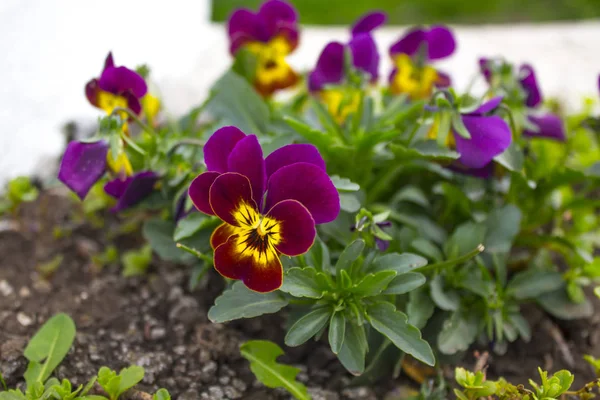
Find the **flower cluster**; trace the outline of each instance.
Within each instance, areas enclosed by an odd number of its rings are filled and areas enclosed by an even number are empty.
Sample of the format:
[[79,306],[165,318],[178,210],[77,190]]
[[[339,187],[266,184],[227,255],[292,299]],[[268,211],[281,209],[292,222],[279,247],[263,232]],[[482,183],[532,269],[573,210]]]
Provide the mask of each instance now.
[[282,285],[283,271],[279,255],[295,256],[305,253],[312,245],[316,234],[315,225],[333,221],[341,210],[338,192],[326,173],[324,161],[315,147],[307,144],[293,144],[282,147],[264,158],[261,147],[255,135],[247,135],[237,128],[232,126],[222,128],[215,132],[204,146],[204,159],[208,171],[199,175],[190,185],[189,195],[197,209],[206,214],[215,215],[224,222],[211,235],[211,245],[214,250],[214,266],[219,273],[230,279],[241,279],[247,287],[258,292],[269,292],[277,289]]

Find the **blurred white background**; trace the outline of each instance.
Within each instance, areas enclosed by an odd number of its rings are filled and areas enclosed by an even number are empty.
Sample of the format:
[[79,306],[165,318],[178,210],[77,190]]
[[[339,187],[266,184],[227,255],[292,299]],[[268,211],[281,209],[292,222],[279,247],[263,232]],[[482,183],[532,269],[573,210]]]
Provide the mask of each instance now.
[[[62,125],[70,119],[93,127],[101,112],[88,104],[84,94],[84,83],[100,74],[107,51],[112,50],[117,64],[132,67],[145,63],[151,68],[153,81],[162,95],[168,114],[177,116],[204,99],[211,84],[230,63],[224,26],[210,23],[210,0],[173,0],[168,2],[155,0],[0,0],[0,50],[2,54],[0,104],[1,132],[0,183],[14,176],[37,172],[51,174],[52,157],[59,156],[63,146]],[[583,95],[598,97],[597,79],[600,72],[600,21],[568,24],[456,27],[459,51],[450,59],[439,64],[441,68],[452,74],[458,88],[464,88],[476,71],[478,57],[502,55],[515,62],[528,61],[534,65],[545,96],[559,96],[571,110],[579,109]],[[331,40],[346,40],[348,35],[346,28],[307,28],[303,31],[300,47],[289,61],[300,70],[312,67],[324,44]],[[375,34],[383,54],[407,27],[386,27]],[[383,55],[382,76],[387,76],[390,66],[389,60]]]

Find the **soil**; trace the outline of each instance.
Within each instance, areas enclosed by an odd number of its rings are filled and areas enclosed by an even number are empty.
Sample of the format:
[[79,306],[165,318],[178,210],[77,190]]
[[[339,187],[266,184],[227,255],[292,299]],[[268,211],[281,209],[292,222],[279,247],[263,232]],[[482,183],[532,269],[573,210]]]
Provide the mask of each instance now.
[[[35,203],[23,205],[17,218],[0,220],[0,370],[10,388],[24,383],[21,378],[27,364],[21,353],[28,340],[44,321],[57,312],[67,312],[75,321],[77,328],[76,340],[69,354],[54,374],[59,378],[70,378],[74,384],[84,383],[103,366],[119,369],[134,364],[144,366],[147,375],[137,389],[152,393],[160,387],[168,389],[174,399],[233,399],[256,400],[289,399],[287,392],[266,388],[256,381],[245,360],[239,355],[239,345],[248,339],[270,339],[283,346],[283,319],[276,315],[224,324],[212,324],[207,318],[207,311],[223,288],[223,281],[215,272],[208,273],[194,290],[188,290],[190,268],[154,259],[149,272],[141,277],[123,278],[118,264],[100,269],[92,262],[92,256],[101,252],[109,242],[115,244],[120,251],[139,247],[143,242],[138,233],[116,236],[117,218],[108,214],[103,228],[93,228],[87,224],[74,222],[72,217],[74,204],[63,190],[45,191]],[[569,367],[576,375],[576,386],[593,379],[593,370],[582,361],[582,354],[600,355],[600,315],[585,321],[556,322],[537,309],[527,311],[532,322],[534,340],[530,343],[517,342],[511,345],[506,355],[488,357],[488,377],[503,375],[518,383],[526,383],[528,378],[537,376],[538,365],[553,371]],[[281,361],[300,367],[299,380],[305,383],[315,400],[376,399],[395,400],[410,382],[406,376],[378,384],[374,388],[350,387],[350,378],[324,343],[311,343],[295,349],[286,349],[287,354]],[[58,255],[64,256],[56,272],[44,277],[37,268]],[[70,231],[68,235],[59,235],[55,227]],[[472,368],[476,360],[470,360],[466,366]]]

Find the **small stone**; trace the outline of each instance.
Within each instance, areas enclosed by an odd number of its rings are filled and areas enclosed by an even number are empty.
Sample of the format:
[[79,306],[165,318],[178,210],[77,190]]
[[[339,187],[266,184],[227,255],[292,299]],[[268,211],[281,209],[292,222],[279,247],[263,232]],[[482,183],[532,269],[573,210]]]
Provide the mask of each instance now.
[[230,383],[231,379],[230,377],[226,376],[221,376],[219,379],[219,383],[221,383],[223,385],[228,385]]
[[312,398],[312,400],[340,400],[340,398],[338,394],[331,391],[325,390],[320,388],[316,388],[312,387],[314,388],[308,388],[308,391]]
[[86,292],[82,292],[80,295],[81,300],[85,300],[84,301],[88,299],[89,297],[88,293]]
[[182,345],[178,345],[180,346],[176,346],[173,348],[173,352],[178,355],[183,356],[187,351],[186,347]]
[[214,376],[217,371],[218,366],[217,366],[216,362],[212,361],[210,361],[204,365],[201,370],[200,380],[205,383],[212,382],[214,378]]
[[227,386],[223,388],[223,391],[227,399],[239,399],[242,397],[242,393],[241,393],[234,388],[230,386]]
[[156,341],[157,340],[163,339],[166,335],[166,329],[163,327],[152,327],[150,333],[150,340]]
[[225,395],[222,388],[218,386],[212,386],[208,388],[208,392],[211,397],[209,398],[212,400],[221,400],[225,398]]
[[5,280],[1,280],[0,283],[0,294],[5,297],[7,297],[11,295],[14,291],[12,286]]
[[353,388],[350,388],[343,390],[342,394],[346,399],[351,400],[377,400],[375,395],[369,388],[363,387],[357,387]]
[[24,286],[25,287],[21,287],[19,291],[19,296],[23,298],[27,298],[30,297],[31,293],[30,289]]
[[169,316],[169,321],[179,322],[185,324],[190,324],[196,321],[201,317],[200,308],[197,300],[189,296],[185,296],[180,298],[170,311]]
[[195,390],[188,390],[183,393],[176,399],[181,400],[197,400],[199,397],[199,395],[197,391]]
[[18,322],[23,326],[25,327],[29,326],[33,323],[33,319],[24,313],[23,312],[19,312],[16,317]]
[[232,386],[239,391],[242,392],[246,391],[247,387],[247,385],[245,382],[238,378],[234,378],[232,382]]

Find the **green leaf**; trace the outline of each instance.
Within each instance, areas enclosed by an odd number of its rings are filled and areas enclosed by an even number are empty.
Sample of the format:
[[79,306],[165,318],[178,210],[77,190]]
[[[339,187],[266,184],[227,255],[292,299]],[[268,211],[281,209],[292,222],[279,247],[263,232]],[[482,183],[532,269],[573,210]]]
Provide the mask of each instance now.
[[364,276],[363,279],[351,287],[348,291],[362,297],[369,297],[378,295],[384,290],[396,275],[396,271],[381,271]]
[[398,162],[405,163],[412,160],[448,161],[458,159],[460,155],[457,152],[444,147],[439,146],[435,140],[430,140],[426,141],[422,141],[415,144],[414,146],[409,148],[403,145],[392,143],[389,145],[390,149],[394,154]]
[[441,275],[436,275],[430,282],[430,294],[432,299],[437,306],[443,310],[450,311],[455,311],[459,309],[460,305],[460,297],[457,291],[451,289],[449,290],[445,289],[444,277]]
[[506,295],[512,296],[517,299],[535,298],[545,293],[551,292],[564,286],[564,281],[561,274],[555,271],[548,271],[528,269],[515,275],[508,284],[506,290]]
[[444,249],[447,259],[455,258],[467,253],[480,244],[482,244],[484,240],[486,229],[483,225],[472,222],[466,222],[457,227],[446,243]]
[[179,242],[184,239],[188,238],[204,228],[211,226],[213,222],[211,217],[199,212],[193,212],[188,215],[184,218],[179,221],[175,229],[173,239],[175,242]]
[[561,319],[567,320],[587,318],[594,314],[594,309],[588,298],[585,298],[584,302],[580,303],[575,303],[570,300],[565,290],[561,288],[554,291],[543,294],[536,299],[538,303],[548,312],[554,316]]
[[404,253],[400,254],[396,253],[390,253],[377,258],[371,265],[369,269],[370,272],[389,271],[395,271],[399,275],[404,274],[414,269],[427,265],[427,260],[421,256],[409,253]]
[[494,160],[506,168],[511,171],[519,172],[523,169],[524,161],[524,156],[523,152],[514,140],[509,147],[501,154],[495,157],[494,156]]
[[338,357],[343,366],[352,374],[356,376],[362,374],[365,369],[365,359],[368,346],[365,331],[363,326],[360,326],[350,321],[346,321],[345,336]]
[[397,310],[393,304],[385,302],[381,302],[369,306],[367,310],[367,317],[371,325],[375,329],[388,338],[401,350],[409,354],[428,365],[432,366],[436,363],[432,350],[428,343],[421,338],[421,333],[418,328],[409,324],[407,316],[403,313]]
[[142,230],[143,236],[153,249],[163,260],[168,261],[180,262],[187,259],[190,260],[191,256],[177,248],[176,244],[173,239],[175,227],[171,221],[166,221],[156,218],[145,221]]
[[285,275],[282,286],[280,290],[290,294],[295,297],[305,297],[318,299],[323,298],[324,292],[332,288],[328,281],[328,277],[323,272],[318,272],[315,268],[311,267],[301,268],[295,267],[288,270]]
[[365,246],[365,242],[361,239],[357,239],[347,246],[340,255],[335,267],[338,276],[342,270],[346,270],[350,267],[353,262],[359,258]]
[[409,185],[404,187],[395,194],[392,200],[394,204],[405,201],[419,205],[426,209],[430,209],[431,204],[428,198],[425,194],[421,189],[413,185]]
[[309,259],[312,266],[319,271],[324,271],[328,272],[331,271],[331,262],[329,250],[326,244],[319,238],[317,238],[314,244],[309,251],[307,258]]
[[485,222],[487,229],[484,244],[487,252],[496,253],[506,253],[510,251],[514,240],[520,229],[521,219],[521,211],[515,206],[510,204],[501,208],[492,210],[488,216]]
[[309,142],[313,144],[323,153],[327,152],[333,140],[332,136],[315,129],[308,125],[296,119],[286,116],[282,117],[286,123],[295,131],[301,136]]
[[227,71],[213,86],[211,89],[212,98],[207,105],[206,109],[214,117],[219,120],[221,126],[230,125],[236,126],[244,132],[258,134],[264,134],[268,132],[268,125],[270,118],[269,108],[261,97],[247,81],[233,71]]
[[412,291],[423,285],[426,281],[425,276],[419,273],[413,272],[408,273],[395,277],[387,286],[383,294],[390,295],[398,295],[407,293]]
[[306,314],[294,323],[285,336],[285,343],[287,346],[294,347],[298,346],[304,343],[314,336],[324,328],[332,315],[332,311],[330,307],[320,307]]
[[98,373],[98,382],[99,384],[109,396],[110,400],[116,400],[120,394],[120,389],[122,377],[114,371],[107,367],[101,367]]
[[425,256],[437,262],[442,261],[444,257],[440,249],[432,242],[426,239],[422,238],[415,239],[410,244],[412,248]]
[[210,309],[208,313],[208,318],[214,323],[221,323],[242,318],[252,318],[260,315],[274,313],[287,305],[288,301],[281,296],[278,292],[262,293],[258,293],[250,290],[240,281],[233,284],[230,288],[226,290],[215,300],[215,304]]
[[171,397],[169,393],[166,389],[162,388],[161,388],[153,395],[152,400],[171,400]]
[[329,333],[328,337],[331,349],[333,353],[337,355],[340,351],[342,347],[344,341],[346,325],[346,319],[343,312],[335,312],[331,317],[329,329]]
[[471,136],[469,132],[465,126],[460,113],[453,113],[451,118],[451,122],[453,130],[459,135],[463,138],[467,139],[471,139]]
[[361,209],[361,205],[360,201],[357,196],[351,193],[339,193],[340,201],[340,206],[343,211],[350,213],[354,213]]
[[146,245],[141,248],[137,250],[130,250],[124,253],[121,258],[124,267],[123,272],[123,277],[129,277],[133,276],[142,275],[146,272],[151,262],[152,258],[152,249],[150,245]]
[[24,375],[27,385],[30,386],[37,382],[44,383],[54,370],[66,356],[74,340],[76,331],[75,325],[72,319],[68,315],[60,313],[54,316],[47,321],[38,331],[29,342],[24,351],[24,355],[29,361],[27,369]]
[[409,323],[420,329],[424,327],[433,314],[436,306],[429,296],[427,288],[422,287],[409,293],[409,300],[407,306],[407,312],[409,319]]
[[359,185],[351,181],[350,179],[341,177],[337,175],[334,175],[330,177],[334,185],[338,191],[348,191],[352,192],[357,191],[361,188],[360,187]]
[[284,354],[282,349],[272,342],[256,340],[246,342],[240,347],[241,355],[249,361],[251,370],[259,381],[269,388],[283,388],[298,400],[310,400],[306,387],[302,384],[296,381],[296,377],[300,369],[282,364],[277,363],[275,359]]
[[444,354],[454,354],[461,351],[466,351],[476,338],[478,331],[477,319],[472,316],[467,316],[460,312],[454,312],[450,318],[446,319],[439,334],[437,339],[438,349]]
[[121,370],[119,374],[121,378],[119,389],[119,395],[141,382],[144,377],[145,371],[143,367],[137,366],[131,366]]

